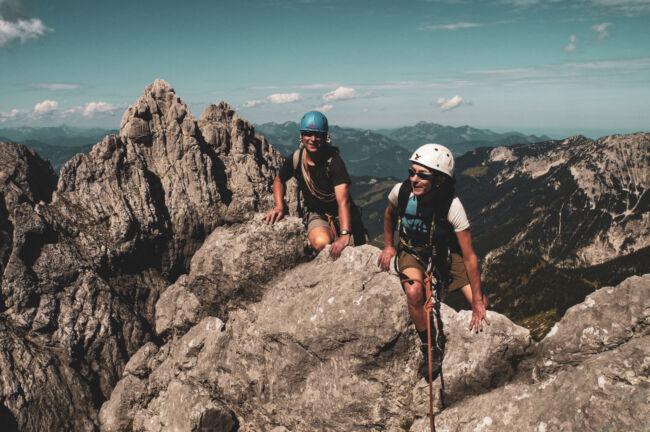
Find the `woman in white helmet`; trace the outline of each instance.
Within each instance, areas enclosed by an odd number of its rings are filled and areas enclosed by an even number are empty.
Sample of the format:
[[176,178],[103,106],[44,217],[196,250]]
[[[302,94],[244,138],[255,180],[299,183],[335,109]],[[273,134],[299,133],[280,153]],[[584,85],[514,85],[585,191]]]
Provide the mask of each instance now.
[[[450,276],[449,291],[461,290],[471,305],[472,315],[469,329],[477,332],[483,329],[483,321],[489,324],[486,314],[487,299],[481,293],[478,259],[472,247],[468,218],[460,201],[455,195],[454,160],[450,150],[440,144],[425,144],[416,150],[410,159],[409,180],[394,186],[389,195],[389,203],[385,211],[384,229],[385,246],[378,260],[379,267],[384,271],[388,270],[392,259],[398,252],[394,245],[394,229],[399,223],[399,269],[402,279],[408,279],[402,284],[407,297],[408,310],[426,350],[427,339],[427,314],[424,307],[426,301],[423,287],[426,269],[430,258],[435,267],[442,273]],[[451,252],[451,267],[449,263],[447,251]]]

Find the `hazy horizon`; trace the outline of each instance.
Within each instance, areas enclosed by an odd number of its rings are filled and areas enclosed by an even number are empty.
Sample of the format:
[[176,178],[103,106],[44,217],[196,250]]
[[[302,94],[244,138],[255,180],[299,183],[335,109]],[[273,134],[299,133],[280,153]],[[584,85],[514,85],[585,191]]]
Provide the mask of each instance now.
[[[582,135],[591,139],[597,139],[604,136],[608,136],[618,134],[627,134],[639,132],[650,132],[646,130],[611,130],[603,128],[599,129],[570,128],[564,129],[557,129],[541,130],[525,128],[511,127],[497,127],[469,125],[450,125],[440,124],[443,126],[460,127],[467,126],[477,129],[486,129],[498,133],[516,132],[527,135],[532,135],[541,136],[545,135],[553,139],[562,139],[578,135]],[[76,126],[63,123],[46,126],[34,126],[28,125],[9,127],[4,125],[0,125],[0,130],[15,129],[26,127],[38,129],[51,127],[55,128],[62,127],[69,127],[87,131],[98,129],[107,131],[114,130],[119,130],[119,125],[105,127],[100,125],[88,126]],[[405,127],[414,127],[418,122],[411,124],[407,124],[388,127],[374,127],[356,126],[332,124],[337,127],[365,130],[370,130],[374,132],[384,129],[389,130]],[[296,120],[286,120],[273,123],[281,124],[288,122],[298,123]],[[254,123],[254,125],[260,125],[265,123]]]

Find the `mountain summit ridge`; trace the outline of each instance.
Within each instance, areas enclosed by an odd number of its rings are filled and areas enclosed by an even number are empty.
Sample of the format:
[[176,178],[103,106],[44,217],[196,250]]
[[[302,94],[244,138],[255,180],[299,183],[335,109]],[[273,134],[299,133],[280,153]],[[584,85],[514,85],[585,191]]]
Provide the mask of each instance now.
[[[210,105],[197,121],[168,83],[156,79],[126,111],[119,134],[107,136],[87,154],[77,155],[64,165],[57,181],[51,166],[21,144],[0,142],[0,267],[2,271],[0,306],[0,417],[17,430],[122,430],[203,429],[230,431],[395,430],[407,424],[418,430],[426,415],[427,388],[416,372],[421,356],[396,274],[379,271],[376,265],[379,250],[369,245],[345,249],[340,259],[332,263],[327,249],[309,261],[302,222],[295,215],[295,183],[288,183],[289,216],[273,226],[262,223],[263,214],[272,207],[271,184],[283,160],[280,154],[226,103]],[[499,402],[511,384],[529,382],[531,390],[554,383],[567,394],[576,395],[581,382],[596,382],[600,388],[583,399],[599,415],[576,419],[574,405],[559,406],[554,418],[545,420],[549,427],[593,425],[604,417],[612,424],[635,428],[645,407],[637,403],[649,380],[639,367],[647,353],[648,275],[596,293],[575,310],[608,313],[596,330],[590,317],[582,322],[568,316],[541,346],[533,343],[527,330],[490,310],[491,327],[479,336],[466,332],[470,313],[442,307],[449,348],[445,363],[445,398],[457,404]],[[500,168],[483,162],[487,149],[478,149],[468,160],[481,160],[472,172],[478,176]],[[556,165],[538,177],[522,176],[524,183],[546,180],[561,168]],[[556,398],[547,392],[535,397],[529,412]],[[614,373],[606,372],[609,358],[630,360]],[[469,408],[460,424],[478,423]],[[606,381],[580,373],[583,364]],[[620,303],[611,313],[605,305],[614,299]],[[574,177],[561,171],[560,186]],[[519,148],[513,149],[517,164],[523,159]],[[512,178],[500,184],[517,190]],[[460,418],[453,409],[446,415]]]

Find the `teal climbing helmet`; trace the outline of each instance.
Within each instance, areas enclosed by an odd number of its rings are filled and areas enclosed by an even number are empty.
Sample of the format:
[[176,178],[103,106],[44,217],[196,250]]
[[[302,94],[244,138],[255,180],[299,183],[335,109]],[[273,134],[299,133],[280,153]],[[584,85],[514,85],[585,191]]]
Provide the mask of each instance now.
[[300,131],[312,131],[326,133],[328,132],[328,120],[321,112],[317,111],[310,111],[303,116],[300,123]]

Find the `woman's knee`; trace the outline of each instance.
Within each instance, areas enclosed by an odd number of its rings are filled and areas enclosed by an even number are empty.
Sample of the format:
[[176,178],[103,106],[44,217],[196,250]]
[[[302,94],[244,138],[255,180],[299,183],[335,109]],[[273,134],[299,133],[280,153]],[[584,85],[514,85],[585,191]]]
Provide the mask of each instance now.
[[407,303],[410,305],[419,307],[424,305],[425,301],[425,297],[423,291],[423,286],[421,282],[415,281],[410,283],[408,282],[404,284],[404,288],[407,298]]

